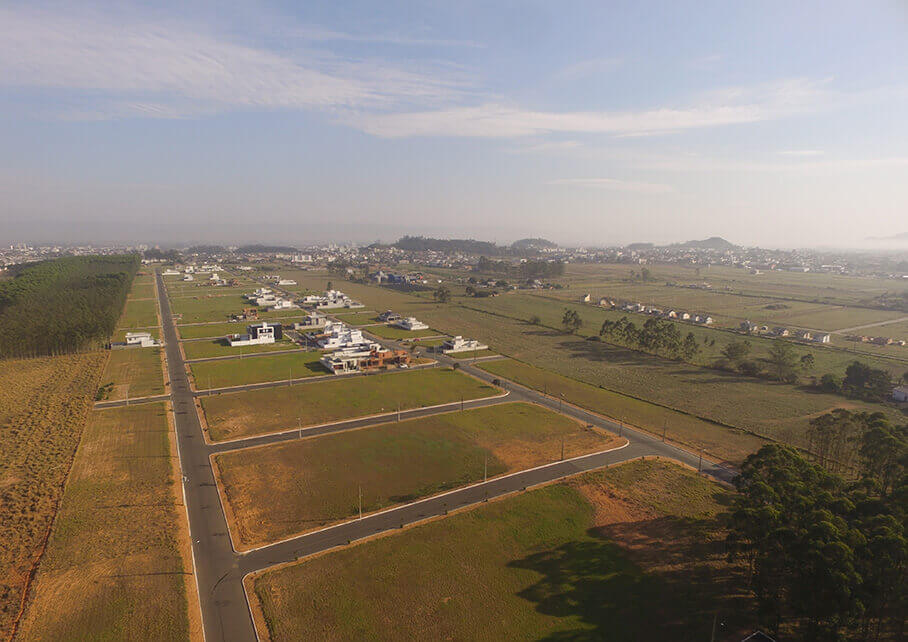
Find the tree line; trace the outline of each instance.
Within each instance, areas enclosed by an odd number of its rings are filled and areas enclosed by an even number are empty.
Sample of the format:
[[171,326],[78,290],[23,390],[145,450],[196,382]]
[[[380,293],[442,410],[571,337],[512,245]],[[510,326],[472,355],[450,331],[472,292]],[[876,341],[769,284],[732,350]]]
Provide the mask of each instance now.
[[127,255],[66,257],[18,266],[12,279],[0,283],[0,358],[42,356],[80,351],[106,343],[112,335],[124,307],[129,289],[140,265],[140,256]]
[[512,276],[527,280],[562,276],[564,272],[564,265],[563,261],[531,260],[526,260],[515,264],[506,260],[492,260],[485,256],[480,256],[477,267],[477,272]]
[[908,487],[905,474],[908,463],[908,426],[891,426],[881,414],[853,413],[840,410],[813,420],[810,432],[811,448],[818,451],[817,462],[811,462],[794,449],[772,443],[746,459],[734,484],[739,492],[732,510],[726,543],[730,558],[747,563],[750,587],[756,599],[760,624],[776,634],[780,629],[802,640],[861,640],[902,639],[908,604],[908,540],[906,534]]
[[626,317],[622,317],[617,321],[607,320],[603,322],[599,334],[610,342],[650,353],[667,358],[690,360],[701,350],[694,333],[690,332],[684,337],[677,325],[667,320],[653,317],[647,319],[640,328]]

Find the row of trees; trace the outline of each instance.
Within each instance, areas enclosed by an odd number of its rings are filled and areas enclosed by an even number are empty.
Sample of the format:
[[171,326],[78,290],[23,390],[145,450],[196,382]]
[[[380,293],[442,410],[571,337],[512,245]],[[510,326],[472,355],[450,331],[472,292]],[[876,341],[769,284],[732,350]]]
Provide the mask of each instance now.
[[[782,627],[804,640],[902,639],[908,604],[908,540],[906,536],[908,486],[905,473],[908,454],[905,425],[895,429],[878,416],[846,416],[840,414],[818,422],[813,428],[816,447],[835,441],[829,434],[850,423],[846,432],[863,431],[849,438],[857,448],[858,476],[847,479],[805,458],[792,448],[769,444],[746,460],[735,483],[739,492],[731,516],[727,544],[730,557],[746,562],[762,625],[776,634]],[[822,461],[833,462],[831,454]]]
[[622,345],[668,358],[690,360],[701,350],[694,334],[690,332],[684,337],[677,325],[667,320],[653,317],[647,319],[640,328],[626,317],[622,317],[616,321],[604,320],[599,334],[610,342]]
[[799,355],[790,343],[779,340],[773,341],[769,348],[765,357],[760,359],[750,359],[751,346],[749,341],[731,341],[721,350],[720,365],[731,367],[746,375],[769,378],[776,381],[791,383],[797,383],[800,374],[810,372],[815,364],[815,359],[811,353]]
[[48,355],[79,351],[106,343],[112,334],[125,304],[127,294],[140,264],[139,255],[66,257],[20,266],[12,279],[0,283],[0,358]]

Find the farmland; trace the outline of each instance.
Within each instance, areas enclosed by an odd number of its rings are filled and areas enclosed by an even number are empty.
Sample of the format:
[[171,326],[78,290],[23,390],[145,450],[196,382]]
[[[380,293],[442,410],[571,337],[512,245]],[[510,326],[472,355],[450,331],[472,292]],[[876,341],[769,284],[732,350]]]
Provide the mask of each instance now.
[[200,398],[212,440],[223,440],[336,421],[397,410],[398,406],[402,410],[496,395],[498,390],[471,377],[446,369],[431,369],[333,380],[306,387],[280,387]]
[[212,357],[230,356],[239,357],[250,354],[287,350],[292,350],[298,347],[295,343],[288,339],[280,340],[270,344],[263,344],[232,347],[223,338],[209,341],[184,342],[182,346],[186,360],[198,359]]
[[563,439],[565,457],[604,449],[617,443],[569,419],[533,405],[512,403],[444,414],[290,442],[223,453],[214,457],[233,523],[236,546],[250,547],[351,517],[357,510],[358,494],[362,488],[362,512],[369,512],[482,480],[485,472],[492,476],[557,460],[560,456]]
[[161,348],[150,347],[148,348],[131,348],[111,350],[108,362],[101,377],[102,398],[112,400],[148,396],[165,393],[161,357]]
[[635,462],[527,492],[346,549],[262,573],[253,579],[254,593],[262,609],[258,619],[273,640],[318,639],[486,639],[535,640],[539,639],[708,640],[716,611],[721,612],[730,639],[741,639],[750,616],[739,592],[743,571],[724,562],[723,534],[715,519],[728,500],[728,492],[680,467],[656,461]]
[[193,363],[190,367],[197,389],[227,387],[267,381],[275,381],[329,374],[319,363],[322,353],[318,351],[299,352],[253,357],[246,359],[233,359]]
[[90,411],[104,357],[103,353],[85,353],[76,355],[0,361],[0,454],[0,504],[2,511],[0,522],[0,636],[7,638],[19,610],[27,574],[40,555],[42,544],[56,513],[58,501],[87,417]]
[[93,412],[85,429],[49,543],[34,583],[34,592],[21,627],[20,638],[33,640],[118,639],[189,639],[187,592],[192,588],[191,567],[181,555],[178,530],[181,509],[175,493],[168,424],[163,403]]
[[760,448],[766,441],[743,431],[733,429],[686,414],[578,381],[523,363],[507,359],[489,362],[478,365],[484,370],[576,405],[611,418],[643,429],[661,436],[664,432],[667,439],[732,463],[739,464],[746,456]]

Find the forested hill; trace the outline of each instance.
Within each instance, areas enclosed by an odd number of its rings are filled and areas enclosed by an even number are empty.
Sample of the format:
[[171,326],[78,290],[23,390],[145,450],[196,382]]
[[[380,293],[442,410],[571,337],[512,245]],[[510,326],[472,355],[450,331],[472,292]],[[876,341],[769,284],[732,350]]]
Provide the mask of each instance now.
[[393,245],[397,248],[410,251],[425,251],[430,250],[446,252],[461,252],[469,254],[485,254],[498,255],[503,251],[493,243],[468,239],[440,239],[424,237],[405,236]]
[[19,266],[12,279],[0,282],[0,358],[36,356],[74,352],[99,346],[107,342],[112,334],[125,303],[126,297],[140,264],[139,255],[66,257]]

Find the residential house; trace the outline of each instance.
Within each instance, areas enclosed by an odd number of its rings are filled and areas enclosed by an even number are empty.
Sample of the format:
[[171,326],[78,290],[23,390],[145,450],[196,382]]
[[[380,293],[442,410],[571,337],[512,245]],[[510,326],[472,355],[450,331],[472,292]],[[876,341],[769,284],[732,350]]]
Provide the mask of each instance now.
[[428,329],[429,326],[413,317],[406,317],[396,321],[391,325],[402,329],[412,331]]
[[446,354],[450,354],[459,352],[476,351],[488,349],[488,346],[472,339],[464,339],[462,336],[458,335],[443,342],[441,347],[441,351]]

